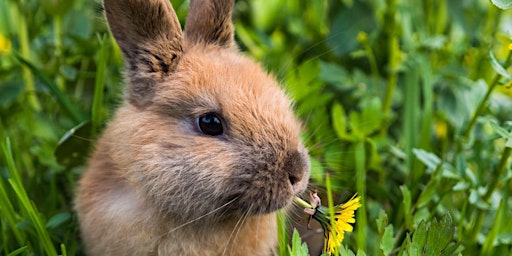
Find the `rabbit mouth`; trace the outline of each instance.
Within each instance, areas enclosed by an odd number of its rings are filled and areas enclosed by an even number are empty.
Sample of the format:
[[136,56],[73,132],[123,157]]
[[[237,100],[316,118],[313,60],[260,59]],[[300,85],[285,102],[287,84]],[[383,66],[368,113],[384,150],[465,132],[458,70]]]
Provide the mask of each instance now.
[[233,196],[232,198],[237,198],[233,205],[234,212],[241,214],[259,215],[274,212],[286,207],[292,203],[294,195],[302,192],[305,190],[307,183],[301,180],[301,185],[295,185],[285,176],[268,180],[263,179],[250,182],[247,182],[245,186],[241,186]]

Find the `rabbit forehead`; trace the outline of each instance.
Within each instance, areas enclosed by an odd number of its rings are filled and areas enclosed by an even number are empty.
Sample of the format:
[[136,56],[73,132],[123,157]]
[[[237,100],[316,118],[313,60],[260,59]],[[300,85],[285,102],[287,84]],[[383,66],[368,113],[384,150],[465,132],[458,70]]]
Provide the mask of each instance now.
[[266,73],[259,65],[233,51],[222,49],[205,47],[193,50],[185,54],[180,62],[176,73],[160,87],[155,98],[157,104],[178,115],[185,116],[197,116],[206,112],[218,112],[226,119],[230,130],[238,134],[243,133],[243,137],[250,133],[254,135],[254,130],[261,130],[256,134],[262,134],[266,132],[285,132],[286,136],[299,137],[300,126],[291,109],[291,102],[274,78]]

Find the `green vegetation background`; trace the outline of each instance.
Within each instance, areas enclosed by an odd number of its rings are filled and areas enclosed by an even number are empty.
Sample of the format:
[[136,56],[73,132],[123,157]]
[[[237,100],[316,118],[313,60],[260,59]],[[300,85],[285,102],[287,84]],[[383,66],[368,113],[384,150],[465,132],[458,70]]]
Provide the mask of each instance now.
[[[358,210],[354,233],[347,235],[340,253],[365,255],[511,255],[512,236],[511,165],[509,160],[512,146],[512,77],[510,73],[512,17],[511,0],[473,0],[455,1],[433,0],[330,0],[324,1],[238,0],[234,14],[238,43],[246,54],[263,63],[283,84],[296,103],[296,111],[306,125],[305,140],[310,150],[312,163],[311,181],[325,199],[325,180],[329,176],[335,203],[343,202],[356,192],[363,197],[363,207]],[[120,100],[122,59],[119,50],[108,33],[99,2],[91,0],[0,0],[0,255],[74,255],[83,253],[78,234],[76,214],[71,210],[74,189],[92,144]],[[183,24],[188,8],[187,1],[172,0]],[[305,252],[297,239],[290,250],[295,256]],[[285,245],[279,251],[284,255],[289,253]]]

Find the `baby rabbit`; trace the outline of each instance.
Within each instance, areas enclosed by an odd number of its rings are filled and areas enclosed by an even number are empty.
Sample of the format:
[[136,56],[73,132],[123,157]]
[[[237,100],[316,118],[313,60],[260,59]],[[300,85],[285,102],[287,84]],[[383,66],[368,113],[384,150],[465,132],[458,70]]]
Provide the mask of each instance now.
[[290,205],[294,195],[305,191],[309,176],[309,157],[300,137],[301,125],[292,113],[291,103],[276,81],[258,65],[240,54],[235,45],[231,17],[234,0],[192,0],[184,33],[181,28],[175,12],[168,0],[104,0],[104,7],[108,24],[124,56],[126,84],[125,99],[97,143],[78,187],[75,207],[79,217],[83,242],[89,255],[274,255],[277,241],[276,211]]

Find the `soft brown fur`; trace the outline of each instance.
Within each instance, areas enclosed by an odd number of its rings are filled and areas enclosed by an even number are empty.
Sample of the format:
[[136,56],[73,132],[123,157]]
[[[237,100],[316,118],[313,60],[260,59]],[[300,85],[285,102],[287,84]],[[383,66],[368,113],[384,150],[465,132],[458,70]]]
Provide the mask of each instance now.
[[[296,194],[305,190],[309,175],[309,163],[307,152],[300,139],[300,125],[290,109],[290,102],[275,80],[253,62],[239,54],[234,44],[231,17],[232,1],[192,1],[184,36],[172,7],[167,0],[105,0],[104,6],[109,26],[125,57],[127,82],[126,99],[116,113],[99,140],[79,185],[75,206],[79,216],[83,241],[89,255],[269,255],[274,254],[277,240],[275,211],[289,205]],[[211,111],[222,116],[224,134],[217,136],[203,135],[196,126],[196,118]]]

